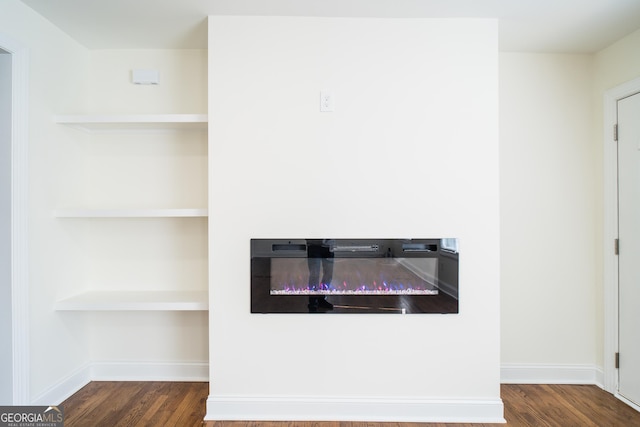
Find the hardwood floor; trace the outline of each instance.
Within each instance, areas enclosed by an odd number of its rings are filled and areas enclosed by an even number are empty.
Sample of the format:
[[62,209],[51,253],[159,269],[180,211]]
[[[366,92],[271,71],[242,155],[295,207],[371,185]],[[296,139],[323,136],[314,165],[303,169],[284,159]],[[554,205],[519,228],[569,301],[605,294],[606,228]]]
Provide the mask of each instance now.
[[205,405],[209,390],[207,382],[91,382],[62,403],[65,418],[64,427],[92,427],[141,426],[202,426],[205,413]]
[[640,414],[608,393],[595,386],[583,385],[502,385],[501,390],[507,424],[400,423],[346,422],[303,422],[203,421],[208,390],[208,383],[155,382],[92,382],[62,403],[66,427],[164,426],[249,427],[467,427],[495,427],[504,426],[529,427],[625,427],[640,426]]

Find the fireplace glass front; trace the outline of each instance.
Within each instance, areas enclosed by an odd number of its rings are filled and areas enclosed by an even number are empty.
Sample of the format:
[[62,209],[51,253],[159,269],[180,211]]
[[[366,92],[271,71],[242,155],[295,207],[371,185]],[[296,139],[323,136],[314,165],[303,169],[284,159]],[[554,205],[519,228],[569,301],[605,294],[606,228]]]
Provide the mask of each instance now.
[[458,313],[458,261],[459,257],[457,239],[251,239],[251,312],[256,313]]

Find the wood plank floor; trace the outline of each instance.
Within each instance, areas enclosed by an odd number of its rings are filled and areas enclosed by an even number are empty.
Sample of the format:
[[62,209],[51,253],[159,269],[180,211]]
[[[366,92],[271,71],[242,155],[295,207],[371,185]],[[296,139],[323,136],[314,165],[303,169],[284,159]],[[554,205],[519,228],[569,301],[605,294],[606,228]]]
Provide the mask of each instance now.
[[62,403],[65,418],[64,427],[92,427],[141,426],[202,426],[209,389],[208,383],[204,382],[91,382]]
[[208,393],[208,383],[154,382],[91,382],[63,403],[66,427],[166,426],[247,427],[463,427],[535,426],[552,427],[625,427],[640,426],[640,414],[608,393],[595,386],[583,385],[501,385],[501,394],[505,407],[506,424],[399,423],[345,422],[306,422],[202,421],[205,414],[205,404]]

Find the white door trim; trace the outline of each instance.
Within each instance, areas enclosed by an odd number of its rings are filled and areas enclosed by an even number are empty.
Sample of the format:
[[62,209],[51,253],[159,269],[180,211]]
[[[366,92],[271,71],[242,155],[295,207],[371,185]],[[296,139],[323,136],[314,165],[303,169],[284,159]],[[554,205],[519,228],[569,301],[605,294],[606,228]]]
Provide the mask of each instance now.
[[28,52],[24,45],[0,33],[0,47],[12,55],[12,85],[11,158],[12,173],[11,192],[11,270],[12,313],[13,405],[26,405],[30,403],[29,384],[29,307],[28,290],[29,286],[28,275],[28,220],[29,216],[28,203],[28,83],[29,79]]
[[604,163],[603,167],[604,189],[604,227],[603,231],[604,245],[604,263],[603,267],[604,279],[604,389],[611,393],[617,394],[618,384],[618,373],[615,367],[615,354],[618,350],[618,258],[614,252],[614,242],[618,235],[617,145],[614,141],[614,126],[617,122],[617,101],[633,94],[640,92],[640,77],[606,91],[604,97]]

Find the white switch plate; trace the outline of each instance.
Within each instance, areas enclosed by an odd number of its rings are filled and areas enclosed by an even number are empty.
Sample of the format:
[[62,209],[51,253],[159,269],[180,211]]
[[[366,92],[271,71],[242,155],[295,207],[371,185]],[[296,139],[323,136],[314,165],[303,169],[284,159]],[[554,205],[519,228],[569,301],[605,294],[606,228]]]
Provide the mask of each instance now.
[[321,91],[320,96],[320,112],[333,112],[335,107],[335,98],[333,92],[327,91]]

